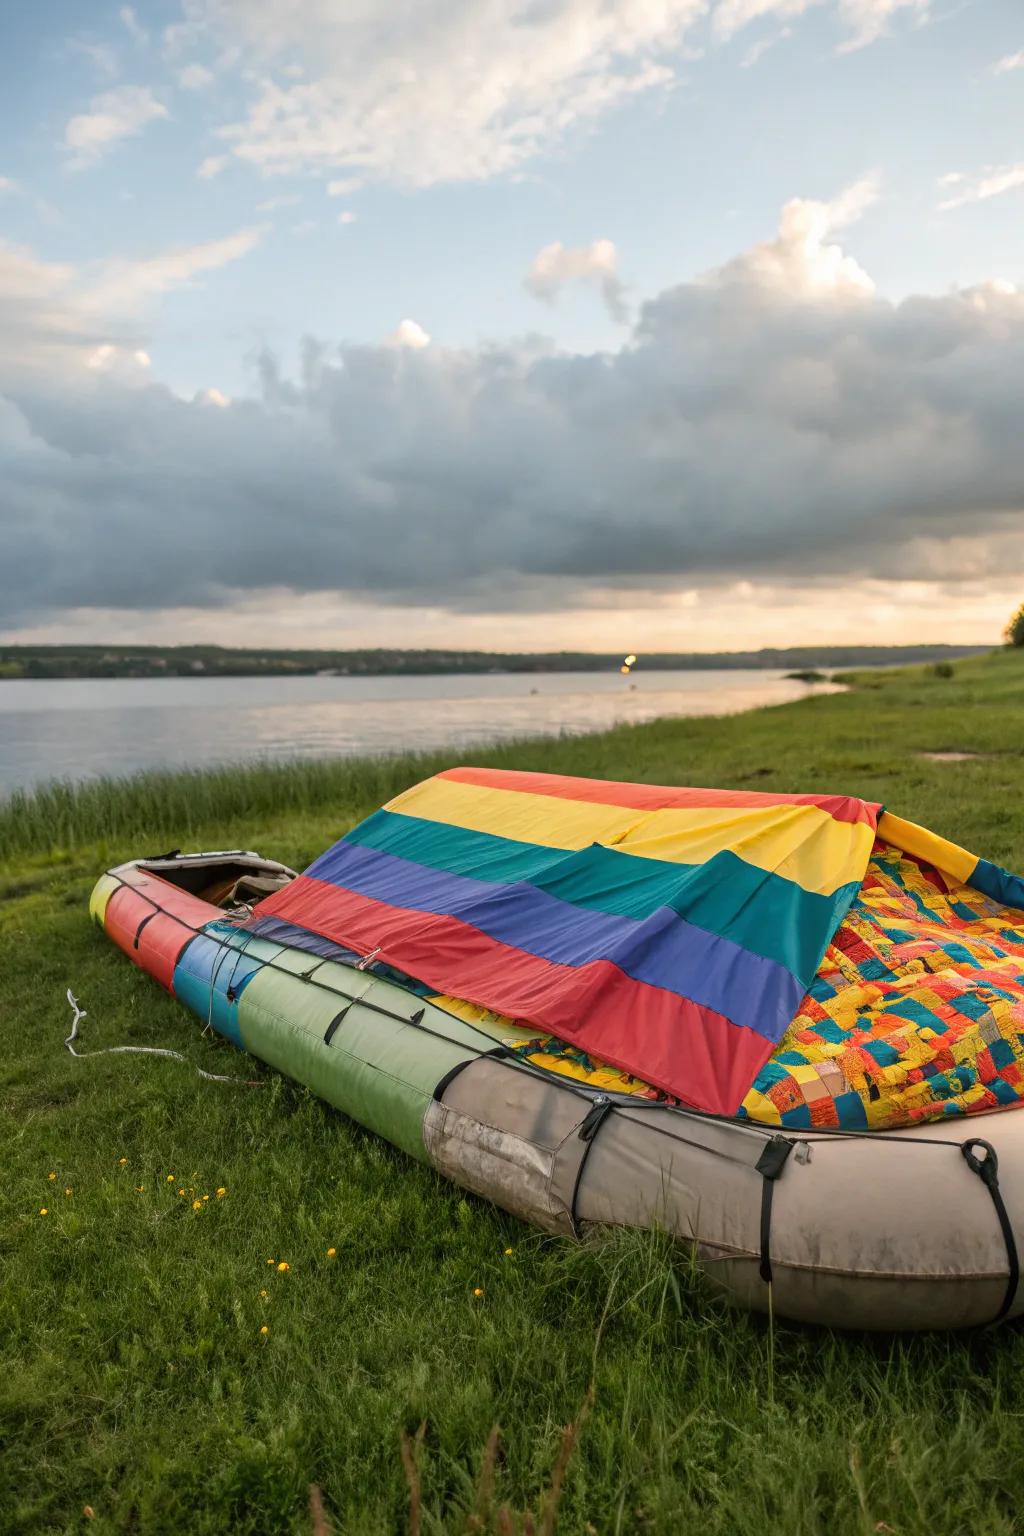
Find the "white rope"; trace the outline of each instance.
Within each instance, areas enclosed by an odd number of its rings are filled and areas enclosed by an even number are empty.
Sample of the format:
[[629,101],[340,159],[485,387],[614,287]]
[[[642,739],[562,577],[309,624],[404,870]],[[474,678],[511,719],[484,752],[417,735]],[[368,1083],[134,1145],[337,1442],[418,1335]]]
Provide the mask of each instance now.
[[258,1080],[247,1080],[237,1077],[210,1073],[198,1067],[182,1054],[172,1049],[126,1045],[103,1048],[86,1053],[75,1050],[73,1042],[78,1038],[80,1021],[88,1016],[86,1011],[80,1008],[78,1001],[69,987],[66,994],[68,1002],[73,1011],[71,1032],[64,1042],[69,1053],[77,1059],[84,1059],[88,1056],[123,1053],[136,1054],[147,1054],[174,1059],[192,1067],[201,1078],[209,1081],[226,1083],[241,1086],[263,1086]]

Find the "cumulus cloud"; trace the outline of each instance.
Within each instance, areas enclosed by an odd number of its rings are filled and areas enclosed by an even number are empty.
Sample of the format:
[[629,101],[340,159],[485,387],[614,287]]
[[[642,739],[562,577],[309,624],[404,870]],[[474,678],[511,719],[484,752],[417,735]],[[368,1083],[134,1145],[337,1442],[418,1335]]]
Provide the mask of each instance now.
[[789,38],[792,34],[792,28],[788,26],[783,26],[775,33],[761,38],[750,46],[740,60],[741,68],[752,68],[769,51],[779,43]]
[[151,122],[168,117],[167,109],[157,100],[149,88],[125,85],[93,97],[88,112],[73,116],[66,125],[64,143],[73,156],[72,164],[79,168],[94,164],[119,141],[140,134]]
[[199,178],[205,180],[213,179],[226,169],[231,160],[225,155],[213,155],[205,157],[200,163],[196,173]]
[[53,388],[66,370],[79,368],[89,349],[104,340],[103,330],[86,317],[74,288],[75,270],[67,264],[41,261],[28,250],[0,240],[0,391],[2,395],[4,377],[39,375]]
[[938,204],[940,211],[950,211],[971,203],[986,201],[1016,190],[1024,185],[1024,161],[1013,164],[986,168],[981,172],[971,176],[961,172],[949,172],[940,178],[940,185],[945,188],[948,195]]
[[837,244],[830,242],[828,237],[859,219],[880,195],[877,178],[866,175],[829,201],[794,198],[783,207],[777,238],[755,246],[712,277],[717,281],[739,281],[756,286],[766,292],[820,294],[837,301],[846,298],[859,298],[874,291],[873,281],[860,265]]
[[87,289],[83,301],[92,313],[132,313],[156,296],[171,290],[188,286],[198,275],[218,269],[244,257],[259,244],[265,233],[263,225],[241,229],[219,239],[170,249],[152,257],[126,261],[114,260],[103,264],[100,274]]
[[525,286],[536,298],[552,303],[565,286],[580,283],[597,287],[612,319],[624,324],[628,317],[624,296],[624,288],[618,273],[618,259],[615,244],[607,239],[598,239],[586,246],[568,247],[557,241],[543,247],[533,259],[525,279]]
[[694,57],[694,36],[709,18],[718,41],[728,40],[757,19],[792,20],[815,6],[829,10],[847,47],[860,47],[882,36],[897,13],[925,18],[930,0],[542,0],[448,0],[439,7],[403,0],[399,7],[327,3],[323,0],[187,0],[186,20],[165,33],[165,48],[204,50],[210,58],[231,49],[246,104],[241,116],[221,130],[235,156],[265,175],[339,171],[336,182],[382,180],[415,187],[520,174],[529,162],[636,96],[673,87],[681,62]]
[[[644,304],[627,342],[607,354],[573,355],[536,340],[453,351],[407,321],[381,346],[308,346],[295,378],[264,356],[253,392],[221,402],[177,397],[143,370],[71,366],[106,341],[141,349],[144,340],[96,334],[95,316],[74,302],[75,275],[8,251],[0,268],[0,607],[9,628],[73,606],[106,610],[217,606],[262,592],[327,593],[463,613],[566,608],[592,594],[704,589],[726,582],[913,580],[985,583],[1023,567],[1024,455],[1017,402],[1024,391],[1024,294],[1003,283],[888,303],[832,237],[869,199],[864,187],[831,201],[791,201],[773,238]],[[34,371],[9,363],[34,338]]]
[[256,206],[256,211],[262,213],[269,213],[283,208],[297,206],[301,200],[298,194],[288,194],[262,200]]
[[182,68],[178,73],[177,80],[181,89],[188,91],[197,91],[205,89],[212,85],[216,77],[212,71],[200,63],[194,62]]
[[[931,0],[836,0],[834,9],[843,34],[839,47],[840,52],[854,51],[876,41],[889,31],[891,22],[900,14],[924,21],[931,10]],[[813,9],[820,9],[828,0],[718,0],[713,12],[713,27],[720,37],[730,38],[750,24],[764,19],[793,20]]]
[[151,358],[144,349],[121,346],[113,343],[102,343],[85,357],[85,366],[95,372],[118,375],[124,382],[138,381],[146,375],[151,367]]
[[80,38],[71,38],[67,45],[70,51],[88,58],[99,76],[109,79],[115,78],[119,72],[119,63],[116,51],[108,44]]
[[849,34],[847,39],[840,47],[840,52],[850,52],[872,44],[889,32],[891,22],[900,15],[908,15],[920,23],[926,21],[931,9],[931,0],[839,0],[839,15]]
[[65,386],[72,389],[84,370],[94,374],[116,373],[121,381],[151,367],[141,340],[139,317],[154,298],[175,288],[187,286],[200,274],[211,272],[247,254],[262,239],[263,227],[255,227],[215,240],[131,261],[101,262],[80,271],[68,264],[43,261],[26,249],[0,241],[0,400],[19,375],[56,402]]
[[139,21],[134,8],[129,5],[121,6],[118,14],[120,20],[132,38],[134,42],[141,45],[148,42],[148,33]]
[[412,319],[407,319],[402,320],[386,341],[386,345],[393,347],[409,349],[415,351],[424,349],[430,345],[431,337],[419,323]]
[[1024,50],[1001,57],[992,67],[993,74],[1000,75],[1011,72],[1024,67]]

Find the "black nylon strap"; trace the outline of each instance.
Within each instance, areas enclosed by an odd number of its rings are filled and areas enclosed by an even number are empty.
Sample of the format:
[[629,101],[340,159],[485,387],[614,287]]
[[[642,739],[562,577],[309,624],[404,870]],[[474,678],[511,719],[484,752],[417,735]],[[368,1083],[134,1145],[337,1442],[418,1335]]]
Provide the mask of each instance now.
[[325,1045],[329,1045],[333,1037],[352,1005],[350,1001],[335,1015],[328,1025],[324,1035],[323,1042]]
[[578,1128],[577,1137],[584,1145],[574,1180],[569,1209],[569,1218],[574,1235],[579,1236],[577,1211],[578,1197],[584,1169],[598,1131],[614,1107],[612,1101],[603,1095],[598,1095],[594,1100],[590,1109]]
[[760,1221],[760,1277],[767,1284],[772,1284],[772,1272],[770,1247],[773,1194],[775,1182],[781,1174],[794,1145],[790,1139],[776,1134],[765,1146],[755,1166],[757,1171],[762,1175],[762,1191]]
[[158,911],[152,911],[145,916],[140,922],[137,928],[133,941],[133,948],[138,950],[140,942],[141,935],[147,924],[153,920],[159,914]]
[[[998,1158],[995,1150],[990,1143],[980,1138],[973,1138],[960,1145],[960,1150],[968,1166],[981,1180],[989,1191],[997,1216],[1006,1249],[1009,1269],[1007,1285],[999,1310],[992,1319],[992,1324],[1001,1321],[1008,1313],[1016,1295],[1020,1278],[1020,1264],[1014,1232],[1001,1192],[998,1179]],[[983,1149],[985,1154],[981,1159],[977,1156],[975,1148]]]
[[499,1045],[490,1050],[482,1052],[458,1062],[439,1080],[433,1092],[433,1098],[435,1102],[442,1102],[444,1093],[449,1085],[464,1069],[478,1061],[489,1058],[500,1058],[511,1054],[506,1046]]

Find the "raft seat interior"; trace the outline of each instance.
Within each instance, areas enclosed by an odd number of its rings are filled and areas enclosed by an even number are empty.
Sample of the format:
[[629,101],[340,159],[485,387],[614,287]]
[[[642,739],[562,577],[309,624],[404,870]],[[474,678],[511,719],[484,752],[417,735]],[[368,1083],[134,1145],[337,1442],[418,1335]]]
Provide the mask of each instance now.
[[184,855],[175,850],[165,855],[139,860],[136,867],[149,871],[171,885],[219,909],[228,910],[253,905],[267,896],[281,890],[296,878],[296,872],[277,862],[243,850]]

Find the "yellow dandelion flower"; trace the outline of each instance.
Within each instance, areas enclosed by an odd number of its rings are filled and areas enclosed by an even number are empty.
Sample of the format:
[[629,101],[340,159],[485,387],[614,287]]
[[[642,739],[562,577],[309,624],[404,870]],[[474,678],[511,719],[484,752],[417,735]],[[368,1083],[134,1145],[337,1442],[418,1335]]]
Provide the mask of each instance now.
[[267,1265],[273,1266],[275,1262],[273,1258],[268,1258],[266,1261]]
[[205,1202],[209,1201],[210,1197],[209,1194],[204,1194],[201,1199]]
[[504,1251],[505,1256],[511,1256],[514,1251],[511,1246],[506,1248]]
[[478,1287],[473,1290],[473,1296],[476,1298],[482,1298],[484,1295],[484,1291],[482,1287]]
[[71,1187],[65,1187],[64,1192],[65,1196],[71,1196],[73,1192]]
[[125,1166],[129,1160],[126,1157],[122,1157],[118,1160],[119,1166]]
[[192,1204],[192,1210],[200,1210],[202,1207],[202,1202],[199,1200],[194,1200]]
[[177,1192],[179,1197],[183,1197],[185,1194],[184,1188],[179,1188]]
[[172,1183],[175,1182],[175,1177],[172,1172],[166,1176],[166,1182]]
[[222,1198],[226,1195],[227,1191],[225,1187],[219,1187],[216,1191],[216,1195],[218,1199]]
[[140,1193],[145,1192],[145,1186],[138,1186],[136,1191]]
[[278,1272],[281,1273],[289,1271],[290,1267],[289,1263],[281,1260],[276,1267]]
[[57,1177],[56,1172],[52,1171],[48,1174],[48,1179],[51,1181],[55,1181]]
[[267,1299],[269,1294],[266,1289],[262,1289],[259,1294],[260,1294],[261,1299]]
[[48,1215],[48,1208],[44,1207],[40,1209],[39,1215],[44,1217]]
[[336,1248],[330,1246],[327,1250],[327,1258],[334,1258],[336,1255]]
[[267,1336],[269,1333],[269,1329],[267,1325],[262,1325],[260,1329],[260,1336]]

